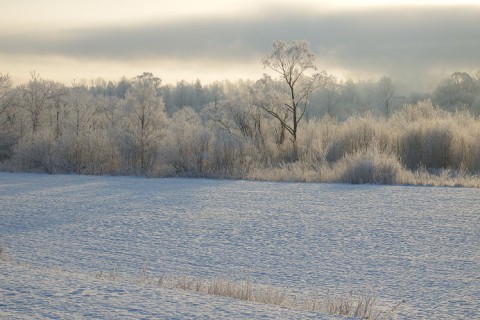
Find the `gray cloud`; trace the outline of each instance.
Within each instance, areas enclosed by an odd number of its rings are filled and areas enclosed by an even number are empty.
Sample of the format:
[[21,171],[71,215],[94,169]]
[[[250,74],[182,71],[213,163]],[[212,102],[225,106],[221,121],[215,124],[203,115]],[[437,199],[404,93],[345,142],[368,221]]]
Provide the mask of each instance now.
[[58,55],[81,59],[98,59],[123,60],[160,58],[187,60],[191,59],[241,62],[256,59],[270,50],[272,41],[278,39],[289,41],[296,39],[308,40],[318,55],[322,70],[337,67],[355,70],[383,70],[387,73],[418,72],[436,68],[478,68],[480,53],[480,7],[460,7],[381,9],[370,11],[348,11],[326,14],[270,8],[263,14],[250,19],[209,18],[165,23],[159,22],[133,26],[120,26],[62,31],[54,34],[20,34],[0,35],[0,54],[25,55]]

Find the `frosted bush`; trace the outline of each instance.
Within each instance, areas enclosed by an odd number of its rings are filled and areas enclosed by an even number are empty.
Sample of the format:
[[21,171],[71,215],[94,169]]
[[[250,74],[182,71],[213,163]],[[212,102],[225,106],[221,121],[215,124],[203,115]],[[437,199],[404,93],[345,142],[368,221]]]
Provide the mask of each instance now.
[[213,136],[210,130],[203,126],[199,115],[192,109],[187,107],[180,110],[174,114],[168,128],[169,133],[163,141],[162,150],[163,161],[167,164],[175,168],[177,173],[189,173],[195,175],[200,175],[209,170],[209,161],[210,151]]
[[[149,86],[144,87],[139,81],[137,91],[130,91],[126,98],[113,100],[97,99],[80,90],[82,99],[73,100],[64,113],[45,114],[40,126],[28,131],[31,120],[20,123],[18,139],[12,150],[13,157],[0,166],[4,169],[53,173],[68,172],[83,174],[117,174],[159,176],[177,175],[199,177],[243,178],[251,179],[282,181],[377,183],[415,183],[428,180],[424,173],[418,175],[418,169],[425,168],[427,174],[452,171],[449,176],[470,176],[470,180],[480,172],[480,120],[465,109],[451,113],[440,109],[429,100],[403,106],[389,117],[376,116],[370,113],[352,116],[343,122],[329,116],[305,120],[299,125],[295,144],[285,133],[278,121],[262,114],[248,90],[233,99],[217,103],[199,113],[192,108],[184,107],[169,116],[164,113],[162,101]],[[149,97],[148,106],[141,103],[143,97]],[[148,73],[135,80],[150,79]],[[414,174],[423,178],[413,180]]]
[[97,131],[95,132],[83,133],[79,136],[69,135],[65,135],[60,139],[58,149],[62,159],[59,163],[59,167],[64,172],[72,172],[82,174],[116,174],[120,169],[120,157],[118,149],[113,143],[112,138],[108,136],[107,131]]
[[400,162],[396,156],[379,152],[376,148],[372,148],[365,151],[361,151],[357,153],[345,156],[344,158],[336,163],[333,168],[333,173],[330,179],[337,182],[342,182],[358,184],[367,183],[390,184],[403,183],[403,177],[405,173]]
[[405,105],[391,116],[391,122],[401,123],[403,125],[414,122],[421,122],[427,120],[433,120],[438,119],[444,117],[447,113],[439,108],[433,104],[431,100],[425,100],[419,102],[415,104],[407,104]]
[[214,175],[222,177],[244,178],[249,172],[251,167],[254,162],[261,162],[261,155],[258,155],[251,143],[245,142],[233,136],[229,135],[222,131],[217,131],[212,143],[211,156],[209,159],[209,166]]
[[321,119],[314,119],[310,120],[299,130],[299,134],[297,144],[299,160],[312,166],[315,167],[322,164],[326,159],[326,153],[330,142],[337,132],[338,124],[331,116],[326,116]]
[[346,155],[355,153],[363,150],[363,151],[367,150],[375,138],[376,129],[375,131],[376,122],[373,117],[367,116],[369,117],[353,117],[341,124],[337,134],[331,141],[326,154],[326,159],[331,162],[336,162]]
[[58,154],[56,149],[57,145],[53,135],[49,130],[42,130],[32,134],[28,134],[24,136],[19,140],[14,149],[13,170],[40,172],[55,173]]

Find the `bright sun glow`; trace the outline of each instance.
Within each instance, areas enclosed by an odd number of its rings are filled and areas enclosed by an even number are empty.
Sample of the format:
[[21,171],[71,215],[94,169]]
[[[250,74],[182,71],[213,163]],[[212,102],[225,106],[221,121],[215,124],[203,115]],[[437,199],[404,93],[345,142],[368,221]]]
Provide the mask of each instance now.
[[418,0],[393,0],[389,1],[381,0],[366,0],[362,1],[350,0],[341,0],[337,1],[327,1],[335,6],[339,6],[346,7],[350,6],[361,7],[367,8],[373,6],[416,6],[429,5],[433,6],[444,5],[478,5],[480,1],[476,0]]

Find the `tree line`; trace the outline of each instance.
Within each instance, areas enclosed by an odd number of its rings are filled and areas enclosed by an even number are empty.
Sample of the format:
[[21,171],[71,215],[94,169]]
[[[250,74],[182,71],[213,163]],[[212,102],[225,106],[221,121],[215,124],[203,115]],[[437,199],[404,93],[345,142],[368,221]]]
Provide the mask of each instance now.
[[[147,72],[130,79],[123,78],[115,82],[102,80],[74,82],[69,86],[47,79],[32,71],[29,82],[14,87],[8,74],[0,74],[0,160],[4,169],[53,173],[114,174],[157,176],[185,175],[242,178],[267,176],[276,169],[294,166],[304,174],[318,175],[318,180],[355,180],[351,178],[327,178],[326,171],[337,171],[355,156],[387,156],[387,162],[395,172],[413,171],[424,168],[430,171],[448,169],[476,174],[480,168],[480,130],[477,116],[480,109],[480,74],[457,72],[442,81],[433,92],[399,96],[394,81],[386,76],[376,81],[340,81],[333,75],[318,70],[308,43],[301,41],[286,43],[277,40],[262,62],[268,72],[258,80],[226,81],[203,85],[200,80],[192,82],[180,81],[176,85],[162,84],[161,79]],[[399,182],[385,177],[376,182],[394,183]]]

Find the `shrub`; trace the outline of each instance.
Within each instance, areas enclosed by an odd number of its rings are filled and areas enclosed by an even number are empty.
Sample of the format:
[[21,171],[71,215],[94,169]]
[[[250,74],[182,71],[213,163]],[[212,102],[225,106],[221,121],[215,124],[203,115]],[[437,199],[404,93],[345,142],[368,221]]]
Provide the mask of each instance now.
[[331,116],[326,116],[321,119],[313,119],[306,122],[299,130],[298,138],[297,141],[298,155],[300,161],[313,167],[317,167],[325,162],[326,158],[327,149],[333,138],[337,135],[338,124]]
[[365,151],[361,151],[354,154],[347,155],[333,166],[333,175],[330,179],[337,182],[341,182],[357,184],[367,183],[388,184],[403,183],[405,172],[399,160],[395,155],[383,153],[378,151],[377,148],[371,148]]
[[406,167],[413,170],[417,169],[422,166],[429,168],[439,169],[454,168],[459,166],[464,156],[459,154],[455,157],[454,141],[460,142],[460,128],[455,128],[451,121],[445,120],[437,120],[435,121],[427,121],[413,125],[405,132],[401,138],[401,144],[402,148],[401,156]]
[[390,121],[396,123],[400,123],[402,127],[409,123],[418,122],[422,122],[426,120],[433,120],[445,117],[447,113],[439,108],[433,104],[431,100],[425,100],[419,102],[415,104],[407,104],[405,105],[391,116]]
[[347,155],[367,150],[375,139],[376,133],[376,121],[370,116],[365,116],[361,117],[353,117],[341,124],[337,134],[330,143],[326,154],[326,159],[330,162],[335,162],[341,159]]
[[58,155],[56,148],[57,146],[54,136],[49,130],[42,130],[34,134],[32,133],[26,135],[20,139],[14,149],[13,166],[14,170],[33,172],[40,172],[55,173]]

